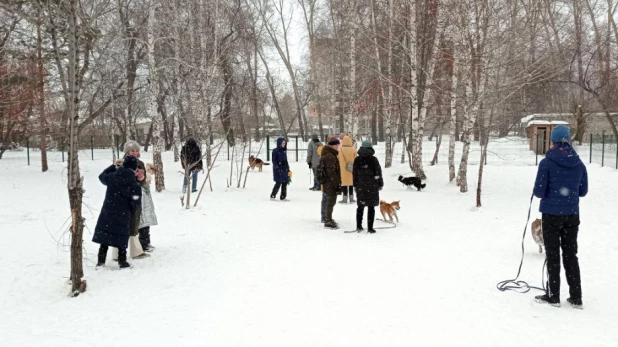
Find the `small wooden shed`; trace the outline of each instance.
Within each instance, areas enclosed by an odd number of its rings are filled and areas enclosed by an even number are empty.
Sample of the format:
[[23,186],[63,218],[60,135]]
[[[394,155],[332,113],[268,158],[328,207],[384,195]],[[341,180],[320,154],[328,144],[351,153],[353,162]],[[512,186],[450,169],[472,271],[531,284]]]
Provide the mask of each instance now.
[[527,123],[527,132],[529,139],[529,148],[537,154],[545,154],[551,147],[551,132],[556,126],[561,125],[569,125],[569,123],[564,121],[553,121],[533,120]]

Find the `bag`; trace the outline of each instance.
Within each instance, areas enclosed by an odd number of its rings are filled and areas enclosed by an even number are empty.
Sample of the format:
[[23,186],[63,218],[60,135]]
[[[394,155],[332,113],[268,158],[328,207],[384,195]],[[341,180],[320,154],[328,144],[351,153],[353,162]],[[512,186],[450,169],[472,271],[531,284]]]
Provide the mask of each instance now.
[[326,183],[327,181],[327,179],[324,170],[324,165],[321,159],[320,160],[316,169],[316,174],[315,172],[317,182],[322,185]]
[[341,151],[342,157],[343,155],[344,160],[346,163],[345,169],[350,172],[353,172],[353,163],[351,163],[347,162],[347,159],[346,159],[343,151]]

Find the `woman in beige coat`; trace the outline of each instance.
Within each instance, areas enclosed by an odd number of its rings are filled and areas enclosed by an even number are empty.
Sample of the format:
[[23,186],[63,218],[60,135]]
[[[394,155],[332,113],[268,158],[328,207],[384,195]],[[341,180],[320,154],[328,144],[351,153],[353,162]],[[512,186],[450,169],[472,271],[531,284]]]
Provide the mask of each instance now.
[[339,203],[348,203],[348,195],[350,196],[349,203],[353,203],[355,202],[353,194],[353,175],[351,170],[355,159],[358,155],[356,149],[353,145],[351,138],[348,136],[343,136],[342,145],[339,151],[338,157],[341,171],[341,182],[343,198]]

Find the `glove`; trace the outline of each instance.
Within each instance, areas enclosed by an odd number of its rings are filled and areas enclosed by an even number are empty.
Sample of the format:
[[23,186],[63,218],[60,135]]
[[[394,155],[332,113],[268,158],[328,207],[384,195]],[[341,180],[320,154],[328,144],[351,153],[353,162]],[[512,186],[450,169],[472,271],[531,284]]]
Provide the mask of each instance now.
[[313,164],[309,163],[308,164],[309,169],[312,169],[312,165]]
[[381,185],[378,190],[381,191],[383,187]]

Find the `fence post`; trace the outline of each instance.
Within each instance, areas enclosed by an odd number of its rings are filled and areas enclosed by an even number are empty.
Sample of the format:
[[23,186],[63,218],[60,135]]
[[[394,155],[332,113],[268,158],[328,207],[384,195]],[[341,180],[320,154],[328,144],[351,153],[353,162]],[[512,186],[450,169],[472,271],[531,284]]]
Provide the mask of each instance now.
[[616,163],[616,168],[618,171],[618,137],[615,138],[616,142],[615,140],[616,146],[616,158],[615,165]]
[[230,150],[229,141],[226,140],[227,146],[227,159],[229,162],[230,158]]
[[270,137],[268,134],[266,137],[266,149],[267,157],[267,161],[270,161]]
[[117,153],[117,158],[120,158],[119,153],[119,136],[117,133],[115,136],[116,147]]
[[539,139],[539,135],[537,131],[536,137],[535,154],[535,165],[538,166],[538,153]]
[[296,154],[296,162],[298,162],[299,156],[298,158],[299,153],[298,146],[298,136],[296,136],[295,138],[296,150],[295,148]]
[[591,132],[590,136],[589,149],[589,162],[591,165],[592,161],[592,151],[593,139],[593,135]]
[[30,164],[30,152],[29,143],[29,139],[28,137],[26,141],[27,149],[27,163],[29,167]]
[[91,155],[93,161],[94,159],[94,138],[95,137],[91,136]]
[[605,134],[604,136],[605,131],[603,129],[602,134],[602,160],[601,164],[603,168],[604,165],[604,158],[605,142]]
[[63,164],[65,159],[64,155],[64,151],[65,150],[61,149],[62,160]]

